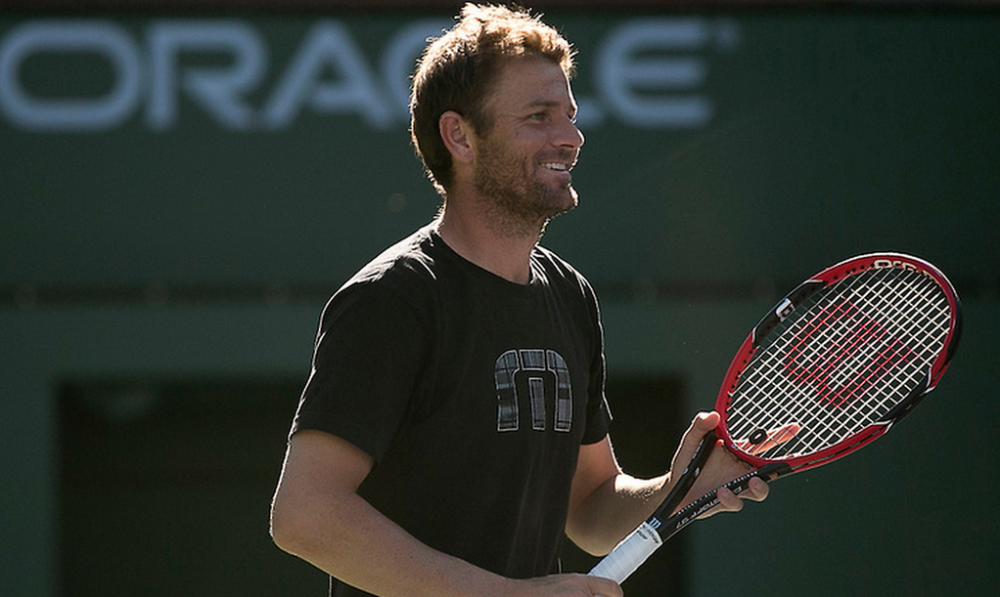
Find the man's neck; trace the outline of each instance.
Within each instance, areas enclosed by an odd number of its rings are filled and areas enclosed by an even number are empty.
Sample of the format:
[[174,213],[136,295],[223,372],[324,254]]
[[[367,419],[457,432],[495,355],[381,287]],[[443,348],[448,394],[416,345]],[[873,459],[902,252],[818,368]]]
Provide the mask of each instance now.
[[480,215],[453,206],[449,208],[446,201],[446,206],[438,220],[437,230],[442,239],[455,251],[465,259],[490,272],[513,283],[526,284],[530,281],[530,256],[541,235],[543,223],[537,227],[523,226],[518,229],[498,225],[494,222],[488,221]]

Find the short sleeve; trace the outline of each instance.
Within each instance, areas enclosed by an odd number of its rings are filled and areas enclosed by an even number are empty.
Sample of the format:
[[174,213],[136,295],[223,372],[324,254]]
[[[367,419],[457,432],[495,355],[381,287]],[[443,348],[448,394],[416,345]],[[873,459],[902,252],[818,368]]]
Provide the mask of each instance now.
[[597,298],[589,283],[580,275],[581,282],[588,305],[588,317],[593,330],[593,342],[594,348],[592,361],[590,365],[587,412],[587,423],[581,443],[587,445],[599,442],[608,434],[612,418],[605,391],[606,366],[604,349],[603,328]]
[[364,283],[346,287],[336,294],[323,312],[314,351],[312,371],[303,391],[290,434],[306,429],[325,431],[348,441],[379,461],[388,449],[408,411],[423,363],[427,342],[424,325],[414,308],[393,292],[376,284]]

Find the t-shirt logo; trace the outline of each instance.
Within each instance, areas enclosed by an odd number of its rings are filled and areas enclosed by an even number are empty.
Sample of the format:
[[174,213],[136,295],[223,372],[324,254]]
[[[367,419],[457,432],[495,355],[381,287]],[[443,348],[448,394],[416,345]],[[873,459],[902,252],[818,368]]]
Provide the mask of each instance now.
[[534,349],[508,350],[498,358],[495,365],[495,379],[498,402],[498,432],[518,431],[520,427],[520,401],[526,397],[530,406],[531,426],[534,431],[545,431],[547,427],[546,396],[555,396],[548,401],[554,404],[553,427],[557,432],[570,432],[572,424],[573,403],[571,379],[565,359],[554,350]]

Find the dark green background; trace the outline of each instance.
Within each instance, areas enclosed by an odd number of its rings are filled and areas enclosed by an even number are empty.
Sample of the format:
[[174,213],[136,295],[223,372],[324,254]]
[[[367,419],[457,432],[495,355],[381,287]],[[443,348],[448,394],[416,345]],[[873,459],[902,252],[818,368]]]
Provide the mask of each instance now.
[[[954,367],[930,401],[885,439],[845,463],[777,484],[769,501],[738,516],[717,517],[687,530],[683,589],[689,594],[955,594],[989,590],[1000,578],[996,569],[996,447],[988,434],[1000,421],[993,391],[999,328],[1000,251],[997,247],[1000,18],[989,12],[773,11],[694,15],[551,12],[550,18],[581,50],[575,91],[585,106],[603,107],[604,119],[581,113],[586,143],[574,176],[582,206],[551,224],[544,240],[589,275],[602,299],[610,370],[621,411],[648,409],[684,420],[711,404],[731,353],[764,310],[800,279],[844,257],[875,250],[905,251],[930,259],[952,276],[966,302],[967,334]],[[145,99],[120,126],[91,132],[25,130],[0,112],[0,431],[6,456],[0,466],[0,594],[9,595],[167,594],[296,595],[295,583],[322,589],[322,578],[267,544],[267,504],[280,464],[283,435],[307,370],[314,326],[325,296],[377,251],[433,217],[438,202],[411,151],[403,121],[378,129],[355,116],[332,116],[305,109],[286,129],[237,132],[226,128],[181,94],[177,124],[161,131],[147,127]],[[667,57],[700,59],[708,74],[698,88],[676,94],[710,99],[712,119],[696,128],[634,126],[610,111],[598,78],[597,56],[611,34],[634,19],[694,23],[712,33],[698,47],[671,51]],[[326,18],[345,26],[371,66],[378,70],[386,41],[414,19],[443,18],[427,14],[355,15],[244,15],[236,18],[267,43],[269,75],[248,103],[260,109],[313,23]],[[98,95],[112,85],[109,67],[96,57],[56,53],[24,62],[21,83],[40,97]],[[622,418],[617,428],[626,467],[645,452],[658,452],[665,467],[676,437]],[[145,48],[150,24],[180,17],[104,17]],[[653,379],[679,406],[667,409],[625,393]],[[33,18],[0,16],[0,43]],[[225,56],[184,53],[182,65],[225,65]],[[101,404],[122,404],[134,410],[115,419]],[[210,25],[224,17],[196,15]]]

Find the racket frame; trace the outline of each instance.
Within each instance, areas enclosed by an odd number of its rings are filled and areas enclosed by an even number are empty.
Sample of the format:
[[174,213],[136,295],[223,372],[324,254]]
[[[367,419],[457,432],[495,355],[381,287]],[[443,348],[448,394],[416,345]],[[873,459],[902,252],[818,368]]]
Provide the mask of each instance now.
[[[680,502],[693,485],[719,437],[730,451],[756,469],[724,485],[737,496],[747,490],[752,479],[756,477],[766,482],[826,464],[857,450],[885,434],[893,425],[907,415],[928,394],[933,390],[950,363],[958,347],[962,328],[962,313],[960,299],[947,277],[931,264],[919,258],[899,253],[872,253],[848,259],[828,268],[799,285],[779,301],[754,327],[731,362],[721,386],[715,409],[723,417],[717,428],[703,438],[692,459],[668,495],[653,514],[594,567],[589,574],[622,582],[633,572],[662,544],[718,504],[718,488],[674,512]],[[867,428],[825,449],[802,458],[777,461],[756,456],[740,448],[728,433],[725,419],[726,408],[740,375],[763,340],[808,297],[836,282],[870,268],[899,268],[919,272],[932,278],[942,287],[949,303],[951,318],[949,332],[944,341],[945,348],[929,366],[925,379],[902,400]]]
[[748,453],[730,436],[726,423],[728,406],[741,375],[755,352],[773,331],[812,295],[844,279],[868,270],[892,268],[916,272],[931,278],[941,287],[948,301],[951,315],[950,330],[944,341],[945,348],[928,367],[926,378],[895,406],[867,428],[833,445],[804,457],[783,460],[788,466],[771,479],[824,465],[857,450],[885,434],[892,426],[910,412],[929,393],[934,389],[950,363],[958,347],[962,328],[961,303],[951,283],[941,271],[925,260],[900,253],[874,253],[857,256],[840,262],[824,270],[798,286],[782,298],[754,327],[731,362],[722,383],[715,407],[722,418],[717,431],[727,448],[742,460],[755,467],[761,467],[775,461]]

